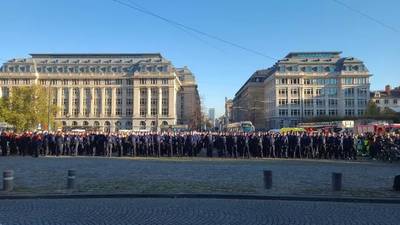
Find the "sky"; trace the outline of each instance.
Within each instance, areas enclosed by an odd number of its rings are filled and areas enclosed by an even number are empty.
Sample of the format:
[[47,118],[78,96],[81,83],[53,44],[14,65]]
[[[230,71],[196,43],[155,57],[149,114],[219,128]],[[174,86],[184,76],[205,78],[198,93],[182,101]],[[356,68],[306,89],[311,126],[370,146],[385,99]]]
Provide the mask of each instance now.
[[111,0],[14,0],[0,2],[0,62],[14,58],[28,57],[28,53],[160,53],[177,67],[188,66],[195,75],[197,80],[200,94],[206,108],[216,108],[216,117],[224,113],[224,97],[232,98],[253,72],[272,66],[279,59],[293,51],[343,51],[342,56],[351,56],[363,60],[373,76],[371,80],[371,90],[383,89],[385,85],[399,86],[400,39],[400,0],[339,0],[354,9],[361,11],[365,17],[339,4],[334,0],[208,0],[119,0],[131,4],[137,4],[159,15],[271,57],[274,59],[252,53],[225,43],[183,30],[166,22],[134,10]]

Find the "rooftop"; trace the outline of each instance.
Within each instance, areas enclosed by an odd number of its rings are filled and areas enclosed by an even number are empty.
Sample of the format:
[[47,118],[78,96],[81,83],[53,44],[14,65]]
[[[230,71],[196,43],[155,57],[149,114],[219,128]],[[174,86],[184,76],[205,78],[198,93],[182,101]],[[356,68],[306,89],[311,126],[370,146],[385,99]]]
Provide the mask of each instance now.
[[31,58],[69,58],[73,57],[86,58],[112,58],[116,57],[123,58],[131,58],[152,57],[156,57],[160,58],[162,57],[160,53],[32,53],[29,55],[33,57]]
[[329,51],[325,52],[291,52],[284,58],[339,58],[342,52],[338,51]]

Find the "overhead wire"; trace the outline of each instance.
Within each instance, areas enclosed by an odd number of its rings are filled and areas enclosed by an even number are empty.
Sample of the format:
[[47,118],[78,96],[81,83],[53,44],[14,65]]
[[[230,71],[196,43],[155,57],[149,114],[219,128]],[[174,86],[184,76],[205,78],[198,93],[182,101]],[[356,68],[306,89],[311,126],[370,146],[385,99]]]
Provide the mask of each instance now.
[[347,9],[356,13],[371,21],[375,22],[375,23],[380,25],[385,28],[394,32],[398,33],[399,31],[398,29],[392,26],[385,23],[380,20],[365,13],[355,8],[354,8],[347,4],[339,0],[330,0],[337,4],[341,5],[343,7],[347,8]]
[[171,25],[185,29],[186,31],[190,31],[192,32],[200,35],[220,42],[231,46],[251,53],[272,60],[278,60],[277,58],[270,56],[259,51],[254,49],[250,48],[244,46],[233,42],[222,38],[220,37],[198,29],[170,19],[153,12],[142,7],[138,4],[132,1],[112,0],[113,1],[119,4],[127,7],[142,13],[159,19]]

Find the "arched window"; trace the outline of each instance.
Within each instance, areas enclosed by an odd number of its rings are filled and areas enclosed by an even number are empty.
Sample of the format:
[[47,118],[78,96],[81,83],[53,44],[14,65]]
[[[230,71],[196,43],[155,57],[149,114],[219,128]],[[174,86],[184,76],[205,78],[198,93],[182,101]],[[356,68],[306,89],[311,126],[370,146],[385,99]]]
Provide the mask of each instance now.
[[62,121],[62,126],[66,126],[67,124],[67,122],[66,121]]
[[151,125],[153,128],[156,124],[156,122],[155,121],[151,121]]
[[104,126],[110,126],[112,124],[108,121],[105,121],[104,124]]
[[141,121],[140,124],[140,129],[146,129],[146,122],[145,121]]
[[88,126],[89,124],[89,122],[88,121],[84,121],[83,124],[84,126]]
[[129,121],[125,123],[125,129],[132,129],[132,123],[133,122]]
[[167,126],[168,124],[168,122],[167,121],[163,121],[162,124],[163,126]]
[[99,121],[94,121],[94,126],[99,127],[100,125]]
[[77,126],[78,124],[78,122],[77,121],[73,121],[72,124],[72,126]]

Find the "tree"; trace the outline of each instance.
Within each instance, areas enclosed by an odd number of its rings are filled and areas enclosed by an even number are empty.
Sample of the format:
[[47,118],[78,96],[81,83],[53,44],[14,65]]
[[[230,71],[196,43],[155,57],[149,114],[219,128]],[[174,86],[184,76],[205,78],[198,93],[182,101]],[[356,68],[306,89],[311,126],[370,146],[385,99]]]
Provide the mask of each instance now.
[[369,101],[365,114],[367,116],[378,116],[382,113],[381,112],[379,108],[376,104],[375,102],[371,101]]
[[17,131],[23,131],[36,129],[40,123],[43,127],[48,128],[49,123],[54,126],[54,116],[58,110],[57,106],[49,104],[49,90],[50,89],[35,85],[36,86],[17,87],[13,87],[9,95],[11,96],[0,99],[0,119],[14,126]]

